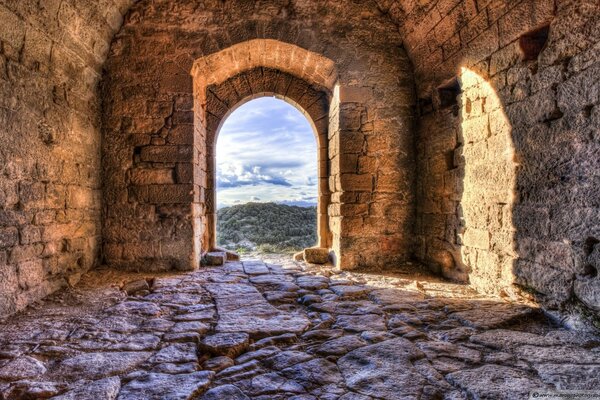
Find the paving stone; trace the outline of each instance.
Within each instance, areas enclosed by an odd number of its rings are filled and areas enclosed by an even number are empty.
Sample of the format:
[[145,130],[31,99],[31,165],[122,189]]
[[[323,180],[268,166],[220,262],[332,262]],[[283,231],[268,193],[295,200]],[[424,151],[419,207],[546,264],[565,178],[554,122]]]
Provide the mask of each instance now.
[[264,263],[259,261],[247,261],[242,263],[243,264],[244,272],[249,275],[256,275],[269,274],[270,271]]
[[121,383],[119,377],[111,377],[88,383],[61,395],[56,397],[52,397],[53,400],[112,400],[116,399],[121,387]]
[[44,364],[35,358],[27,356],[22,356],[10,361],[0,369],[0,379],[10,381],[14,381],[22,379],[33,378],[42,375],[46,372],[46,368]]
[[309,361],[293,365],[290,367],[283,369],[281,372],[284,376],[301,384],[304,388],[309,389],[322,385],[339,383],[341,380],[341,375],[336,365],[322,358],[318,358]]
[[57,373],[64,377],[71,379],[75,378],[80,379],[97,379],[119,374],[122,374],[130,371],[148,359],[153,354],[148,352],[106,352],[104,353],[89,353],[83,354],[64,360],[59,364]]
[[433,359],[437,357],[442,356],[458,359],[472,363],[480,363],[482,356],[479,351],[457,344],[441,341],[424,341],[416,344],[417,347],[426,354],[428,358]]
[[526,318],[538,313],[540,311],[530,307],[514,305],[506,303],[497,303],[489,305],[485,305],[469,310],[452,313],[448,316],[458,320],[464,324],[475,328],[484,329],[490,329],[503,326],[510,323]]
[[278,347],[274,346],[271,346],[263,348],[254,351],[250,351],[236,358],[236,363],[242,364],[251,360],[260,360],[270,356],[281,351]]
[[243,353],[249,347],[249,335],[246,333],[218,333],[213,335],[207,336],[200,342],[200,349],[205,352],[215,355],[226,356],[232,358],[234,358]]
[[478,368],[450,373],[446,377],[450,383],[464,390],[470,398],[527,398],[531,389],[543,389],[548,387],[543,382],[536,378],[532,377],[524,371],[509,367],[496,365],[485,365]]
[[316,340],[319,341],[333,339],[342,336],[344,333],[343,329],[316,329],[305,332],[301,337],[305,340],[312,341]]
[[370,292],[370,288],[360,286],[342,285],[337,285],[333,286],[330,286],[330,290],[332,290],[339,298],[344,299],[353,299],[365,297]]
[[11,384],[7,391],[0,388],[0,396],[5,399],[46,399],[60,394],[64,392],[68,389],[68,385],[64,383],[50,382],[42,382],[25,380],[21,380]]
[[305,392],[305,388],[294,380],[287,379],[276,373],[267,373],[265,374],[261,374],[244,381],[242,381],[236,384],[246,394],[256,396],[281,393],[292,394],[296,394]]
[[[0,332],[0,372],[27,354],[47,360],[48,370],[32,377],[0,381],[0,398],[44,398],[60,394],[67,398],[114,399],[122,385],[119,399],[154,398],[238,398],[259,400],[320,399],[441,399],[500,398],[503,385],[511,390],[522,384],[537,388],[554,387],[593,390],[598,383],[600,352],[594,350],[600,343],[596,337],[570,332],[545,323],[534,310],[510,303],[470,299],[458,289],[449,297],[444,297],[449,284],[420,282],[412,288],[405,278],[393,281],[412,289],[382,288],[390,277],[364,276],[349,272],[334,275],[315,266],[308,270],[285,269],[261,262],[250,262],[246,273],[242,264],[187,273],[180,279],[171,280],[159,278],[153,292],[142,300],[96,296],[102,307],[90,308],[89,316],[75,321],[63,310],[51,311],[40,325],[32,315],[25,331],[18,327]],[[291,294],[291,302],[275,307],[265,300],[275,293]],[[414,291],[423,286],[438,297],[426,298]],[[203,381],[191,377],[208,371],[216,375]],[[515,399],[527,391],[515,390]],[[121,315],[108,315],[118,309]],[[68,386],[61,382],[77,382]]]
[[367,345],[365,341],[356,336],[351,335],[349,336],[345,336],[325,342],[315,347],[314,348],[314,352],[321,355],[326,356],[332,355],[336,356],[340,356],[344,355],[353,350],[360,347]]
[[202,365],[205,370],[209,370],[217,372],[230,367],[234,365],[234,360],[228,357],[224,356],[220,356],[218,357],[212,358],[204,362]]
[[373,314],[382,314],[380,307],[369,301],[360,300],[354,301],[339,301],[325,301],[319,302],[310,306],[311,309],[318,311],[336,314],[356,315]]
[[148,291],[150,288],[147,280],[143,279],[139,279],[141,280],[137,280],[129,282],[123,285],[122,290],[125,292],[129,295],[133,295],[139,292],[146,291]]
[[250,400],[250,398],[243,393],[240,389],[233,385],[227,384],[229,385],[224,385],[213,388],[206,392],[201,398],[203,400],[225,400],[223,399],[232,400]]
[[563,346],[543,347],[528,345],[524,345],[515,349],[515,354],[520,358],[532,363],[552,363],[585,364],[600,364],[600,352],[593,352],[579,347],[571,346]]
[[201,393],[210,383],[214,373],[206,371],[194,372],[196,373],[175,375],[154,373],[147,373],[129,382],[123,386],[119,394],[118,400],[161,400],[165,399],[176,400],[188,400]]
[[190,362],[186,363],[181,363],[177,364],[173,363],[164,363],[155,365],[150,372],[169,374],[179,374],[190,373],[198,371],[198,364],[195,362]]
[[200,334],[208,332],[210,329],[210,325],[206,323],[197,321],[190,321],[186,322],[179,322],[174,325],[171,329],[171,333],[200,333]]
[[283,351],[276,354],[263,360],[264,364],[275,370],[282,370],[291,366],[305,362],[312,359],[314,357],[302,351],[287,350],[289,351]]
[[361,394],[378,398],[394,400],[401,399],[411,399],[418,398],[426,381],[422,375],[418,373],[413,366],[413,361],[423,357],[423,353],[419,350],[408,340],[401,338],[396,338],[354,350],[338,360],[338,365],[344,377],[347,386],[354,391]]
[[366,314],[364,315],[339,315],[336,320],[334,328],[340,328],[352,332],[361,332],[367,328],[370,330],[376,330],[385,331],[386,327],[384,319],[380,315],[372,314]]
[[542,381],[555,387],[561,390],[597,390],[600,385],[600,365],[596,364],[553,364],[534,364],[533,368],[537,371]]
[[296,282],[298,286],[304,289],[311,290],[325,289],[329,287],[329,279],[324,277],[318,276],[302,276],[298,277]]
[[215,330],[219,332],[246,332],[253,337],[260,336],[273,336],[286,333],[301,333],[310,325],[308,319],[300,314],[293,314],[281,312],[268,303],[254,286],[239,284],[232,285],[226,284],[210,284],[206,286],[216,301],[218,312],[220,317]]
[[151,302],[131,301],[126,301],[106,310],[107,312],[115,315],[126,314],[134,314],[153,317],[161,316],[161,308],[156,304]]
[[520,345],[551,346],[561,345],[559,340],[531,333],[502,329],[497,330],[490,330],[470,337],[470,340],[475,343],[482,344],[496,349],[511,348]]
[[267,338],[261,339],[249,346],[250,350],[255,350],[263,347],[270,346],[285,344],[291,344],[297,342],[298,338],[296,334],[291,333],[287,333],[281,335],[269,337]]
[[191,343],[176,343],[163,348],[150,358],[149,357],[148,362],[156,364],[165,363],[179,363],[196,362],[198,361],[197,348],[195,344]]

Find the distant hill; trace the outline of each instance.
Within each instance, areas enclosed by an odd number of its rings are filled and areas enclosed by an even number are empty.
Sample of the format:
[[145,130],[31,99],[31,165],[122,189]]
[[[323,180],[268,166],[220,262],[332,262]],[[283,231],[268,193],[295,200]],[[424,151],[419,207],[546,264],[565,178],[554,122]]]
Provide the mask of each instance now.
[[217,219],[217,240],[219,245],[238,252],[251,251],[274,252],[292,252],[316,245],[317,240],[316,229],[317,222],[316,207],[302,207],[271,203],[247,203],[219,209]]

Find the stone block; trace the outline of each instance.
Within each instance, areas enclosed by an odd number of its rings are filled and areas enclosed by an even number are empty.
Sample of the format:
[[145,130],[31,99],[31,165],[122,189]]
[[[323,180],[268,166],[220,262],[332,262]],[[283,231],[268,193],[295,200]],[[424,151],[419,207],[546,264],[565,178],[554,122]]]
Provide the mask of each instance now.
[[205,255],[203,259],[203,264],[207,266],[220,266],[224,265],[227,260],[227,254],[224,252],[210,252],[206,254]]
[[373,191],[373,176],[370,174],[341,174],[341,186],[344,191],[357,191],[355,192],[364,191]]
[[20,263],[17,266],[17,270],[19,286],[24,289],[32,288],[41,283],[44,279],[44,270],[42,260],[41,259]]
[[327,264],[330,260],[329,253],[329,249],[325,248],[314,247],[310,248],[304,249],[303,254],[304,261],[315,264]]
[[0,248],[6,248],[14,246],[18,241],[19,236],[17,228],[13,227],[8,227],[6,228],[0,228]]
[[20,243],[25,245],[30,244],[36,243],[41,241],[41,229],[36,226],[29,225],[21,228],[20,231]]
[[463,236],[462,241],[465,246],[472,247],[484,250],[488,250],[490,247],[490,234],[488,231],[479,229],[467,228]]
[[136,168],[131,170],[131,183],[135,185],[165,184],[171,184],[175,183],[173,177],[173,170],[170,168]]
[[140,155],[141,161],[162,163],[183,162],[192,162],[193,148],[190,146],[182,146],[166,145],[164,146],[148,146],[142,147]]

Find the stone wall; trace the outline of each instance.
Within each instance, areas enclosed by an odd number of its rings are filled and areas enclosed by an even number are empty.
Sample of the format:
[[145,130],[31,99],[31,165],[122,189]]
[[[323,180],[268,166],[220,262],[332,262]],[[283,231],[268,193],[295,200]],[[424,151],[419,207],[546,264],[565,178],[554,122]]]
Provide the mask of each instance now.
[[119,28],[128,4],[124,1],[65,0],[61,1],[0,0],[0,262],[0,316],[13,312],[65,285],[75,283],[81,274],[94,265],[99,255],[101,227],[100,134],[98,99],[96,87],[101,75],[101,69],[113,35]]
[[576,324],[579,316],[586,315],[597,321],[600,310],[600,280],[597,276],[599,261],[600,198],[599,85],[597,77],[600,66],[600,9],[597,1],[488,1],[440,1],[417,4],[412,0],[379,5],[398,23],[415,68],[421,114],[417,139],[419,176],[415,255],[421,260],[450,278],[470,282],[478,290],[501,295],[518,296],[530,293],[550,311],[573,317],[569,322]]
[[[331,154],[329,188],[332,193],[329,215],[333,236],[333,247],[343,268],[392,266],[410,257],[413,218],[414,152],[412,130],[414,97],[411,67],[395,27],[373,2],[332,1],[325,3],[298,0],[285,3],[274,1],[236,1],[214,2],[160,0],[139,2],[131,8],[123,28],[113,41],[105,78],[104,107],[105,118],[104,163],[106,218],[104,227],[105,255],[109,264],[126,268],[161,269],[188,269],[197,267],[207,222],[205,185],[202,181],[207,170],[206,131],[208,122],[204,115],[203,87],[226,80],[248,68],[265,67],[280,69],[312,84],[328,79],[332,71],[325,72],[326,60],[334,61],[340,103],[334,130],[329,129]],[[195,61],[211,67],[194,73],[194,83],[191,74]]]

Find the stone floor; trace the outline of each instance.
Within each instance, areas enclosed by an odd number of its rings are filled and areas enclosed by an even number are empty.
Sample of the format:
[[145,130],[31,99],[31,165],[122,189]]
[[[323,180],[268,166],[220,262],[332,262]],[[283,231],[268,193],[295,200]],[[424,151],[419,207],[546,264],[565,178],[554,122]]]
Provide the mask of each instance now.
[[404,272],[382,276],[338,272],[277,257],[270,260],[248,260],[179,275],[126,274],[111,270],[98,270],[88,274],[76,288],[64,291],[0,324],[0,397],[7,399],[70,399],[77,400],[128,399],[297,399],[330,399],[349,400],[378,399],[525,399],[531,389],[598,389],[600,385],[600,341],[594,337],[574,333],[553,325],[535,308],[482,297],[464,287],[416,273],[409,265]]

